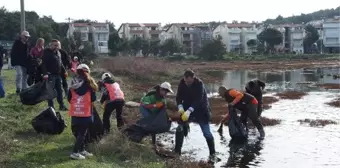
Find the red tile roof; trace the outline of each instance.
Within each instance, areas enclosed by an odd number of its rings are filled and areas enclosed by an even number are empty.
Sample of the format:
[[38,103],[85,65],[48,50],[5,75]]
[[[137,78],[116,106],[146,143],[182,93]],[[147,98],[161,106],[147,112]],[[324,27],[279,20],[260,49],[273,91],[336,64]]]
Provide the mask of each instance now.
[[161,24],[157,23],[142,23],[144,26],[149,27],[157,27]]
[[105,26],[108,24],[106,23],[73,23],[73,26],[76,27],[86,27],[90,25],[97,26]]
[[235,23],[237,24],[227,24],[227,27],[230,28],[251,28],[254,26],[251,24],[241,24]]

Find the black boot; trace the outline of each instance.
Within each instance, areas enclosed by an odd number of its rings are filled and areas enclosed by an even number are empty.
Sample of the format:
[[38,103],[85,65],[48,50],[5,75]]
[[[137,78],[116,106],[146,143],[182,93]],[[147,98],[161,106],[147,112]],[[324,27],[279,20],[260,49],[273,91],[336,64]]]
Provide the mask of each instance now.
[[181,150],[183,143],[184,139],[184,135],[183,128],[181,125],[179,125],[176,130],[175,139],[175,148],[174,152],[178,154],[179,155],[181,155]]
[[216,155],[214,154],[216,153],[215,148],[214,139],[206,139],[207,144],[209,149],[209,152],[210,156]]

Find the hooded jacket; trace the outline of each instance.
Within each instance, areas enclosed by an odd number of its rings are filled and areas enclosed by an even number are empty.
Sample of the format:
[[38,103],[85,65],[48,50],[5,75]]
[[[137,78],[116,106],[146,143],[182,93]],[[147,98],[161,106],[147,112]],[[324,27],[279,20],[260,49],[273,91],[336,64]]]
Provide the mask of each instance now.
[[178,88],[176,99],[177,105],[182,104],[184,108],[184,110],[186,110],[190,107],[194,108],[194,110],[191,114],[189,120],[192,120],[196,122],[201,122],[206,123],[210,121],[211,114],[210,110],[210,106],[207,95],[207,92],[203,83],[201,80],[195,77],[194,80],[193,84],[191,86],[187,86],[184,81],[184,79],[181,80],[179,85]]
[[[162,96],[158,94],[160,89],[160,86],[158,85],[154,87],[153,87],[151,91],[149,91],[146,95],[141,98],[141,103],[144,105],[149,105],[159,103],[161,102],[164,103],[165,106],[162,107],[166,107],[166,99]],[[156,114],[154,113],[160,112],[161,109],[159,109],[155,107],[152,108],[147,110],[151,111],[149,112]]]
[[[86,94],[89,91],[91,91],[91,100],[92,102],[96,101],[96,96],[95,92],[91,89],[89,83],[81,77],[76,77],[72,79],[70,89],[68,93],[68,101],[70,102],[72,98],[71,88],[72,90],[73,88],[76,93],[77,94],[81,96]],[[80,124],[84,124],[93,122],[93,116],[89,116],[91,117],[72,117],[72,125]],[[92,112],[93,114],[93,110],[92,108]]]
[[260,80],[256,79],[255,80],[249,81],[246,86],[245,89],[247,94],[248,93],[252,95],[257,99],[259,103],[262,103],[262,98],[263,94],[262,91],[265,87],[265,83]]

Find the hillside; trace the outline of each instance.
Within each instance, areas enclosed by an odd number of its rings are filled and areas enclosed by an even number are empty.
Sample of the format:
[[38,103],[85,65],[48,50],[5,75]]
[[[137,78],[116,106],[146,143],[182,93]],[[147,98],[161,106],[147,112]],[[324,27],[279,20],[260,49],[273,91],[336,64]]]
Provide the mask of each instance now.
[[320,10],[312,13],[307,14],[303,14],[295,16],[287,17],[285,18],[279,15],[276,19],[268,19],[263,23],[272,24],[281,24],[292,23],[296,24],[305,23],[309,22],[313,20],[318,20],[324,18],[332,18],[335,16],[339,16],[340,14],[340,5],[339,7],[331,9]]

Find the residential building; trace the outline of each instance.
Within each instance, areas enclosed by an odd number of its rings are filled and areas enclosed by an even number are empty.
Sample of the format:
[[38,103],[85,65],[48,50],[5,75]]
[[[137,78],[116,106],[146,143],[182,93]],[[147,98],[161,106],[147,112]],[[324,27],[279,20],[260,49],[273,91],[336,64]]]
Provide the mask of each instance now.
[[178,40],[179,42],[182,46],[183,51],[181,51],[192,55],[194,54],[198,54],[200,51],[202,47],[207,41],[211,41],[213,39],[213,35],[212,30],[209,24],[198,24],[178,23],[174,23],[176,24],[172,24],[167,28],[166,32],[168,35],[167,34],[167,38],[172,38]]
[[89,41],[93,43],[94,47],[95,53],[109,53],[108,45],[109,35],[110,33],[109,28],[109,24],[105,23],[71,23],[69,26],[68,33],[68,37],[73,36],[74,32],[79,32],[81,37],[82,42],[83,41]]
[[[300,54],[304,53],[304,48],[303,43],[305,35],[305,31],[304,29],[305,25],[297,24],[299,25],[291,25],[290,33],[289,51],[291,52],[300,53]],[[288,41],[288,39],[285,40]]]
[[162,32],[163,31],[160,23],[124,23],[119,27],[118,31],[119,37],[131,40],[132,39],[136,39],[137,37],[150,40],[161,40],[160,36]]
[[213,35],[214,39],[221,38],[222,43],[225,44],[227,52],[250,53],[252,52],[252,50],[247,44],[248,41],[254,39],[256,40],[258,31],[255,27],[255,25],[249,24],[240,24],[236,23],[232,24],[223,23],[216,27],[213,31]]
[[324,34],[323,39],[323,44],[325,48],[325,52],[332,53],[339,53],[340,41],[340,17],[336,17],[333,19],[329,19],[324,21],[323,26],[323,30]]

